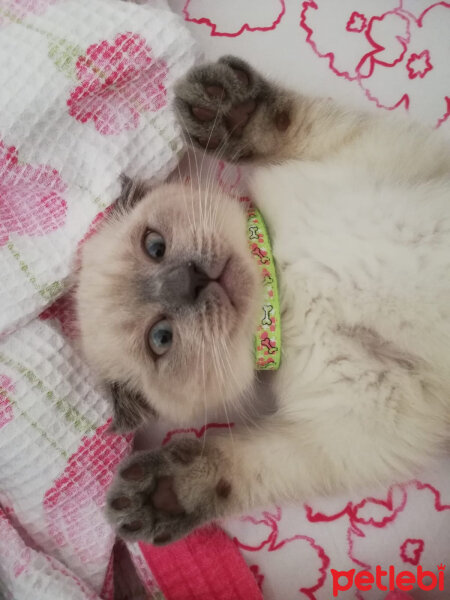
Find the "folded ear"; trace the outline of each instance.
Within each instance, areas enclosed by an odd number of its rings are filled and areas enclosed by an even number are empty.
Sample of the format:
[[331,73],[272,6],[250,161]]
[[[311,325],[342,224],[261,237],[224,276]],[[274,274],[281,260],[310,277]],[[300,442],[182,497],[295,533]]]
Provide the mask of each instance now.
[[112,394],[113,404],[113,421],[110,430],[116,433],[125,433],[136,430],[137,428],[152,417],[156,416],[155,412],[141,394],[133,390],[126,385],[118,382],[113,382],[108,385]]
[[122,212],[127,212],[133,208],[150,190],[150,186],[147,182],[139,180],[134,180],[124,174],[122,174],[120,178],[122,187],[121,188],[121,193],[115,202],[114,207]]

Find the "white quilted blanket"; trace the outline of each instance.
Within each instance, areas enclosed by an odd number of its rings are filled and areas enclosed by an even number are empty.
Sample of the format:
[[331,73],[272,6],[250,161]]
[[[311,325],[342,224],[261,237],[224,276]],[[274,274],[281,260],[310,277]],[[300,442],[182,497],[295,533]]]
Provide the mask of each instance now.
[[169,106],[173,82],[193,64],[195,52],[192,40],[182,23],[161,1],[146,7],[114,0],[0,0],[0,511],[0,591],[15,599],[60,600],[113,597],[109,565],[113,536],[103,517],[104,492],[112,477],[112,470],[128,449],[130,439],[105,434],[109,413],[107,400],[94,388],[91,376],[72,342],[70,326],[61,328],[56,317],[62,319],[68,310],[65,300],[44,311],[65,288],[79,244],[98,214],[112,201],[117,193],[120,172],[162,180],[176,167],[182,146],[179,131]]

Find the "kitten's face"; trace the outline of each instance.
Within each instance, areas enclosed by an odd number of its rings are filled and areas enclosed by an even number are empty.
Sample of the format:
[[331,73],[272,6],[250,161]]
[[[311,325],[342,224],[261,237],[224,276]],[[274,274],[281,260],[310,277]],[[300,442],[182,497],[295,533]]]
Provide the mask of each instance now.
[[114,214],[84,246],[77,296],[77,303],[83,346],[88,360],[103,378],[125,392],[128,399],[137,393],[158,413],[174,421],[189,421],[199,412],[203,417],[206,409],[238,397],[253,381],[253,340],[260,289],[256,268],[247,246],[246,221],[243,208],[234,200],[222,194],[196,190],[180,185],[166,185],[146,195],[128,212]]

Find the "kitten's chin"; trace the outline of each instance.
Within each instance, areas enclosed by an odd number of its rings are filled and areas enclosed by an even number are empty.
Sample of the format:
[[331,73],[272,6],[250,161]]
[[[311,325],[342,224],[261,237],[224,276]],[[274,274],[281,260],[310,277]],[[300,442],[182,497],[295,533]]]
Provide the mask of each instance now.
[[156,389],[151,376],[145,379],[143,392],[158,415],[167,420],[180,426],[191,425],[198,420],[224,418],[227,411],[231,414],[230,407],[238,412],[251,395],[251,391],[255,380],[255,364],[253,348],[253,337],[251,333],[245,341],[236,339],[230,342],[227,348],[219,346],[206,352],[204,362],[200,359],[183,378],[169,378],[163,385],[161,381]]

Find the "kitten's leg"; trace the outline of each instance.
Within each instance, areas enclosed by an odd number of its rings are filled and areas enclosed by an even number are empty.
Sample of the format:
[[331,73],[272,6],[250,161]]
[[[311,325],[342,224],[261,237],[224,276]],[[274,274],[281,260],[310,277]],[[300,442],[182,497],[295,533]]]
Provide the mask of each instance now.
[[[388,377],[382,382],[383,394],[376,393],[377,402],[366,401],[361,411],[361,394],[349,403],[346,393],[338,404],[333,396],[322,399],[328,415],[312,421],[288,422],[275,414],[267,418],[255,429],[237,429],[231,433],[210,435],[205,441],[184,438],[170,443],[158,450],[136,453],[122,463],[108,494],[108,517],[120,536],[162,544],[183,536],[200,525],[212,520],[281,502],[307,500],[314,496],[389,482],[410,476],[433,455],[448,434],[444,419],[437,410],[429,411],[429,400],[421,402],[419,396],[412,400],[413,392],[408,395],[391,386]],[[379,377],[369,374],[361,386]],[[380,410],[384,397],[385,393],[387,410]],[[407,397],[408,411],[401,407]],[[444,423],[439,429],[435,421]]]
[[125,539],[146,541],[156,545],[164,544],[182,537],[200,525],[219,518],[240,514],[259,506],[264,507],[286,500],[300,501],[339,486],[333,479],[328,463],[317,449],[302,440],[301,426],[270,420],[255,431],[237,430],[231,433],[211,436],[203,442],[196,439],[180,439],[154,451],[136,453],[122,463],[107,496],[107,516],[119,535]]
[[318,159],[335,151],[358,132],[362,122],[361,115],[344,113],[330,100],[309,98],[284,89],[266,80],[246,63],[238,58],[227,56],[216,62],[191,69],[183,80],[177,83],[175,105],[185,134],[193,145],[206,149],[231,162],[244,161],[277,162],[291,158]]
[[[276,433],[267,429],[263,436],[236,431],[231,434],[211,436],[204,441],[184,438],[168,444],[159,450],[136,453],[121,463],[118,474],[108,492],[107,513],[110,522],[116,528],[118,535],[126,539],[147,541],[154,544],[164,544],[183,536],[202,524],[215,519],[242,512],[255,506],[273,503],[285,495],[280,488],[286,486],[286,480],[301,481],[302,475],[307,476],[292,460],[292,452],[296,452],[290,436],[289,443],[278,427]],[[288,458],[296,473],[282,473],[283,484],[275,473],[280,473],[280,465],[285,464]]]

